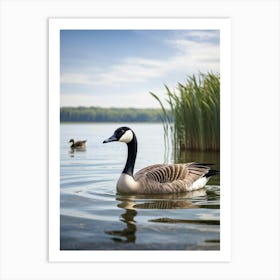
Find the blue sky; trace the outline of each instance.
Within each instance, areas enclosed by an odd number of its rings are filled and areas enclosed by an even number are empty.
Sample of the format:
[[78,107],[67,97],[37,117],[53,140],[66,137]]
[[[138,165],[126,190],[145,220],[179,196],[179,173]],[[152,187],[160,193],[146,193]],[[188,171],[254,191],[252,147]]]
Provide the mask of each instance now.
[[220,50],[219,30],[62,30],[60,34],[61,94],[61,106],[91,106],[114,107],[134,107],[143,108],[148,107],[157,108],[158,104],[148,92],[152,91],[164,99],[165,95],[164,85],[166,84],[171,90],[175,90],[178,82],[184,83],[189,75],[210,71],[219,72]]

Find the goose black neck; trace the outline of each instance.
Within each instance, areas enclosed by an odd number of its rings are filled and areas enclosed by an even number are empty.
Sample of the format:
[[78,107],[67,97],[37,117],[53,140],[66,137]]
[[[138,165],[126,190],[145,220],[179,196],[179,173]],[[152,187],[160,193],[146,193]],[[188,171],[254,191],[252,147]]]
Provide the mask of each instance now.
[[137,153],[137,140],[135,135],[133,132],[133,137],[132,141],[127,144],[128,150],[127,159],[126,164],[122,173],[129,174],[127,175],[133,176],[134,167]]

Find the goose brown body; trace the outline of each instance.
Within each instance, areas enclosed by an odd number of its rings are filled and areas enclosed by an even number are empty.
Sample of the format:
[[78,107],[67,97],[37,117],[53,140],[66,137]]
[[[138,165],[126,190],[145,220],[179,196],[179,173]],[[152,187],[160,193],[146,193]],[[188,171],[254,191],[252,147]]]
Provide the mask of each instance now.
[[174,193],[184,192],[196,190],[204,187],[211,176],[218,174],[219,172],[211,169],[206,165],[193,162],[177,164],[160,164],[152,165],[142,169],[133,175],[134,168],[137,152],[137,141],[135,133],[129,127],[121,127],[116,130],[112,136],[102,143],[117,141],[126,143],[128,147],[128,151],[126,164],[122,173],[117,183],[117,189],[118,193],[136,194]]
[[204,186],[203,183],[206,183],[207,179],[201,180],[201,184],[194,184],[198,180],[203,178],[203,176],[209,172],[210,168],[206,166],[200,165],[196,163],[188,163],[184,164],[160,164],[149,166],[137,172],[134,176],[134,180],[142,186],[138,193],[170,193],[191,191],[196,190]]
[[70,147],[73,149],[78,148],[85,148],[87,140],[80,140],[75,142],[74,139],[70,139],[69,142],[70,143],[72,143]]

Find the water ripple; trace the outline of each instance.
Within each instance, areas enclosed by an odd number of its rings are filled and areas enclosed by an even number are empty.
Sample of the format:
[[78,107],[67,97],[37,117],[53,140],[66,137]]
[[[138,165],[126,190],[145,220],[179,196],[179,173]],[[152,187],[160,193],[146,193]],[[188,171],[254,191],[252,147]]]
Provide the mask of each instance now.
[[[171,194],[137,195],[120,195],[116,193],[116,183],[124,165],[126,154],[126,147],[120,143],[114,143],[110,146],[101,144],[103,139],[107,138],[114,131],[116,124],[89,125],[77,124],[69,124],[61,126],[60,202],[61,216],[60,222],[61,244],[61,250],[135,250],[139,249],[152,250],[180,250],[184,249],[195,250],[201,249],[206,250],[219,250],[220,246],[219,242],[220,236],[219,230],[220,212],[220,187],[216,185],[210,185],[203,189],[191,192]],[[163,132],[161,124],[146,125],[132,124],[139,136],[139,156],[135,167],[136,171],[148,165],[164,161],[164,153]],[[73,153],[69,152],[68,142],[70,138],[82,138],[87,134],[88,144],[87,150]]]

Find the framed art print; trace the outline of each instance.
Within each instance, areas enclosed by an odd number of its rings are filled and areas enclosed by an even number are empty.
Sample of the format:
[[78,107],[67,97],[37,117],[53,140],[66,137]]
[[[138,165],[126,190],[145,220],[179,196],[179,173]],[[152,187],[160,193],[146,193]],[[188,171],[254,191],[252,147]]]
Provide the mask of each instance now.
[[231,185],[231,156],[230,152],[231,126],[230,114],[231,82],[230,64],[231,50],[230,18],[96,18],[90,19],[50,18],[49,26],[49,261],[167,261],[230,261],[231,243],[231,203],[230,199]]

